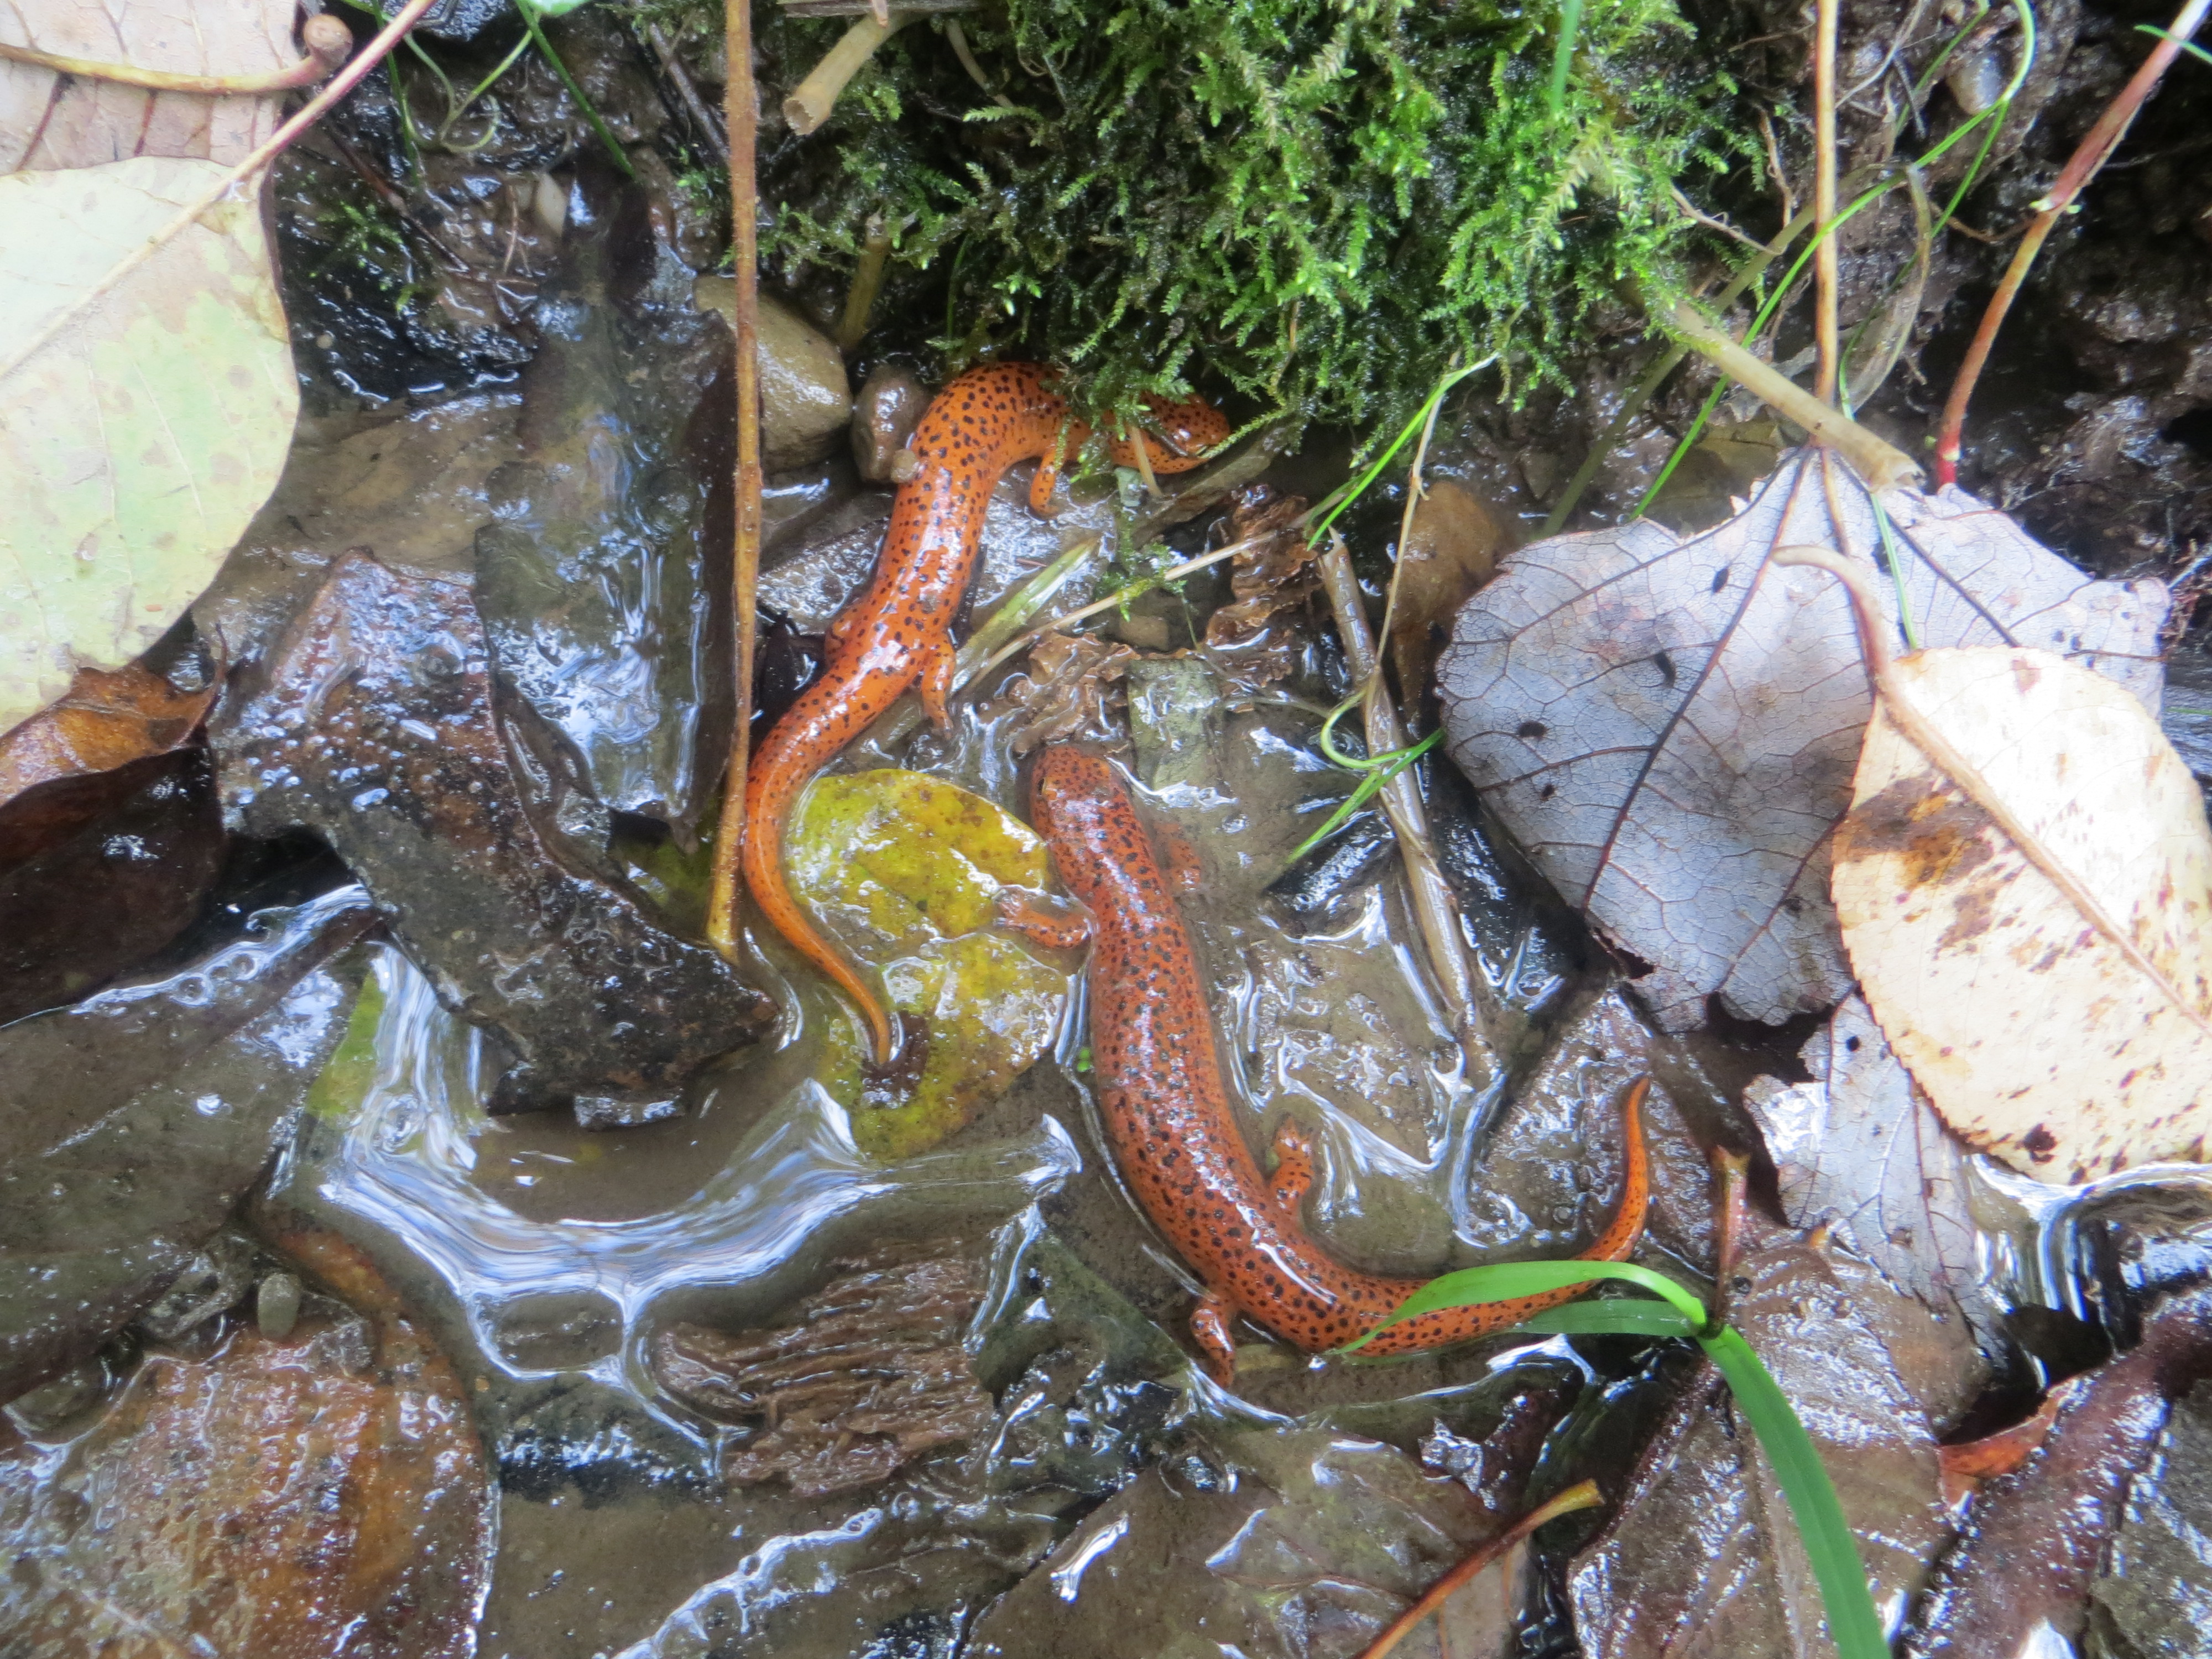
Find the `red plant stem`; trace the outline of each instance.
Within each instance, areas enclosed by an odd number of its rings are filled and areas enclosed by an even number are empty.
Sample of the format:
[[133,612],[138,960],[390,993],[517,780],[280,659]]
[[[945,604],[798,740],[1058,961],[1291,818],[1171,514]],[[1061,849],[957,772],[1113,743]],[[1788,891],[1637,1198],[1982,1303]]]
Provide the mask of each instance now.
[[134,65],[104,63],[45,52],[33,48],[0,42],[0,58],[65,75],[151,90],[219,97],[258,95],[310,87],[327,78],[343,64],[353,47],[353,38],[343,21],[325,13],[307,19],[301,28],[306,56],[283,69],[240,76],[204,76],[149,70]]
[[2033,260],[2055,223],[2109,159],[2167,69],[2203,21],[2212,0],[2188,0],[2171,27],[2079,146],[2039,209],[1985,312],[1953,386],[1945,407],[1936,448],[1936,475],[1939,488],[1956,483],[1965,412],[1999,331]]
[[1524,1516],[1504,1534],[1484,1545],[1450,1569],[1362,1653],[1359,1659],[1384,1659],[1401,1640],[1443,1605],[1449,1597],[1546,1522],[1562,1515],[1597,1505],[1604,1500],[1595,1483],[1585,1480]]
[[760,395],[757,332],[757,144],[758,93],[752,70],[751,0],[726,0],[726,34],[728,62],[725,113],[732,185],[737,445],[735,527],[732,573],[736,671],[735,716],[723,787],[721,811],[714,841],[707,929],[709,941],[726,958],[735,960],[739,934],[738,913],[754,670],[757,573],[763,528],[763,474],[760,447]]

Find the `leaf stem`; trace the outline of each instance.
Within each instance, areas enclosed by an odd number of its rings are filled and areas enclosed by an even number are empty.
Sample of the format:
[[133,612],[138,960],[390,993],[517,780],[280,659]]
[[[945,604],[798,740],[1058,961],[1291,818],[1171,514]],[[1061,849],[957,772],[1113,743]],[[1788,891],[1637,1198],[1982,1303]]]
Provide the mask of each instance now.
[[342,21],[326,13],[307,18],[300,31],[306,55],[289,66],[258,74],[234,76],[189,75],[47,53],[28,46],[0,42],[0,58],[73,76],[157,91],[220,97],[264,94],[303,88],[320,83],[337,71],[352,49],[353,37]]
[[803,137],[817,131],[828,118],[847,84],[890,35],[916,20],[917,13],[903,10],[884,23],[872,17],[858,18],[785,100],[782,112],[793,133]]

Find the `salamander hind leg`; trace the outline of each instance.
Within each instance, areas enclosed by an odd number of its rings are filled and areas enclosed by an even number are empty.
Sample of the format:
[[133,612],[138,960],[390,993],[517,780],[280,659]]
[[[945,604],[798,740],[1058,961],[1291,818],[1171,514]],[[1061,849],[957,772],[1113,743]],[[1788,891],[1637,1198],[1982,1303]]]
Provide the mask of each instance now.
[[1217,1291],[1211,1291],[1200,1299],[1190,1316],[1190,1328],[1209,1375],[1218,1383],[1225,1388],[1234,1384],[1236,1368],[1235,1346],[1231,1328],[1237,1312],[1235,1305]]
[[924,641],[918,648],[921,663],[917,689],[927,715],[939,731],[950,730],[949,703],[957,663],[957,653],[948,635],[941,633]]
[[1295,1118],[1286,1116],[1277,1127],[1272,1146],[1277,1162],[1271,1181],[1273,1199],[1279,1210],[1296,1219],[1314,1178],[1312,1144],[1308,1133]]

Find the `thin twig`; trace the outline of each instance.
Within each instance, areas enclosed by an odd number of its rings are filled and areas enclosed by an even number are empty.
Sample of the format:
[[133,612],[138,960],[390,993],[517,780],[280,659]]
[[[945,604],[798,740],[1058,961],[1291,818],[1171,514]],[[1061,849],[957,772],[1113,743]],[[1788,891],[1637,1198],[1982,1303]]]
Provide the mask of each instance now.
[[647,27],[647,40],[707,144],[726,167],[730,160],[729,143],[720,121],[704,101],[666,34],[656,23]]
[[[1486,1033],[1497,1024],[1488,1003],[1487,981],[1473,970],[1453,894],[1438,862],[1417,775],[1408,768],[1390,779],[1378,792],[1399,847],[1416,921],[1456,1039],[1468,1062],[1469,1085],[1480,1090],[1497,1073],[1496,1048]],[[1407,738],[1389,693],[1377,679],[1378,655],[1342,537],[1331,531],[1327,549],[1315,560],[1355,683],[1374,681],[1364,707],[1366,742],[1371,757],[1405,747]]]
[[98,281],[63,306],[10,357],[0,363],[0,379],[13,373],[169,242],[222,201],[234,189],[252,179],[350,91],[386,57],[438,0],[410,0],[352,61],[264,143],[109,269]]
[[735,645],[734,720],[714,849],[707,928],[708,940],[726,959],[737,959],[740,931],[738,920],[754,672],[757,575],[763,532],[763,486],[757,325],[757,88],[752,70],[751,0],[725,0],[728,71],[724,106],[731,157],[737,450],[732,574]]
[[1718,1184],[1716,1202],[1717,1243],[1713,1322],[1724,1322],[1731,1297],[1731,1281],[1742,1253],[1746,1227],[1748,1158],[1744,1153],[1718,1146],[1711,1152],[1711,1161]]
[[220,97],[259,95],[307,88],[326,81],[344,62],[354,44],[351,32],[342,21],[325,13],[306,19],[301,36],[307,54],[291,65],[253,75],[230,76],[190,75],[83,59],[41,52],[30,47],[0,42],[0,58],[70,76],[156,91]]
[[1835,218],[1837,204],[1835,63],[1840,0],[1818,0],[1814,64],[1814,181],[1816,295],[1814,322],[1820,358],[1814,394],[1821,403],[1834,403],[1841,361],[1838,342],[1839,270],[1836,237],[1824,234]]
[[973,54],[963,27],[957,17],[946,19],[945,25],[945,38],[960,64],[980,88],[1002,107],[1010,110],[1017,107],[1010,97],[993,88]]
[[1584,1480],[1562,1492],[1526,1516],[1503,1534],[1484,1545],[1462,1561],[1449,1570],[1362,1653],[1359,1659],[1384,1659],[1407,1635],[1437,1610],[1455,1592],[1496,1562],[1542,1525],[1564,1515],[1599,1505],[1603,1500],[1595,1482]]
[[1770,173],[1781,198],[1783,217],[1786,224],[1796,218],[1797,211],[1779,152],[1778,143],[1772,122],[1765,108],[1762,106],[1757,110],[1757,118],[1763,136]]
[[1939,488],[1956,483],[1966,410],[2002,325],[2039,249],[2053,227],[2112,154],[2168,67],[2203,22],[2212,0],[2188,0],[2166,33],[2078,147],[2036,213],[1985,312],[1947,399],[1936,447],[1936,476]]
[[866,334],[874,303],[882,287],[890,247],[890,234],[882,215],[872,216],[865,228],[863,244],[836,337],[841,350],[849,353],[856,349]]

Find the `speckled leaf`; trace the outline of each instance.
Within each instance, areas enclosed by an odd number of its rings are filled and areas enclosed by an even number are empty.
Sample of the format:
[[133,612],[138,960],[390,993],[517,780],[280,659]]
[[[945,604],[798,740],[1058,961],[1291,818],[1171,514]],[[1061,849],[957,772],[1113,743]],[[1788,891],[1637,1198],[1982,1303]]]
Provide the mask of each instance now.
[[[118,669],[157,641],[206,586],[276,483],[289,448],[299,402],[287,333],[258,206],[251,198],[221,204],[177,236],[0,381],[0,732],[65,693],[78,666]],[[210,161],[145,157],[75,170],[0,176],[0,362],[7,361],[225,170]]]
[[1837,839],[1833,894],[1852,964],[1888,1039],[1949,1126],[1971,1144],[2042,1180],[2071,1182],[2151,1160],[2200,1157],[2212,1115],[2212,836],[2194,779],[2143,706],[2102,678],[2045,651],[1984,647],[1926,651],[1899,659],[1867,735],[1850,812]]
[[[1844,811],[1870,699],[1847,602],[1830,577],[1766,563],[1777,545],[1810,543],[1871,563],[1893,626],[1896,603],[1870,495],[1838,465],[1803,451],[1786,459],[1734,519],[1686,541],[1651,521],[1549,539],[1509,556],[1498,576],[1462,609],[1437,674],[1452,754],[1547,877],[1616,944],[1653,965],[1637,987],[1669,1030],[1696,1025],[1711,993],[1737,1015],[1771,1022],[1831,1006],[1850,985],[1827,891],[1830,835]],[[2024,643],[2079,656],[2154,705],[2159,687],[2156,636],[2167,605],[2161,584],[2093,582],[1972,496],[1950,488],[1930,496],[1904,489],[1884,495],[1911,612],[1925,645]]]
[[861,1149],[884,1159],[913,1157],[957,1129],[1040,1056],[1052,1040],[1067,992],[1067,975],[992,927],[1000,888],[1044,889],[1048,884],[1044,845],[1030,830],[985,799],[915,772],[883,769],[817,781],[794,814],[786,854],[793,892],[855,957],[882,970],[891,1007],[927,1020],[926,1060],[910,1094],[892,1104],[858,1106],[862,1092],[859,1052],[848,1024],[833,1024],[828,1086],[854,1109],[854,1134]]

